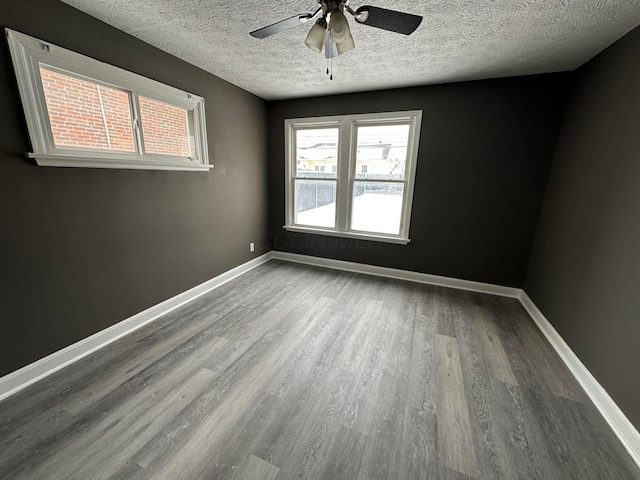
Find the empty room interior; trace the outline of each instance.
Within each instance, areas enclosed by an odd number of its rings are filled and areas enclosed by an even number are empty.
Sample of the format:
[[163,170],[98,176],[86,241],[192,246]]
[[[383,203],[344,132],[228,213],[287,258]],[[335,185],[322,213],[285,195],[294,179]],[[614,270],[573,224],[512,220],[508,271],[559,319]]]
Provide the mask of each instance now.
[[325,0],[272,2],[217,0],[1,0],[0,20],[5,36],[0,55],[0,479],[249,479],[640,480],[640,6],[636,0],[444,1],[372,0],[370,4]]

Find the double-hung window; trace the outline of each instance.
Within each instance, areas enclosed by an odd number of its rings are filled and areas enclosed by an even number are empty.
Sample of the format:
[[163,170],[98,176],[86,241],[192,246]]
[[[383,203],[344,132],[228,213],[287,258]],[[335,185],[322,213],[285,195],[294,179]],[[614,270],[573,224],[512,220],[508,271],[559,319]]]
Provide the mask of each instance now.
[[285,120],[286,164],[286,230],[305,232],[408,244],[414,183],[422,112],[418,111],[294,119]]
[[208,170],[213,167],[209,163],[206,136],[204,99],[195,95],[11,30],[6,29],[8,41],[33,150],[28,156],[42,166],[87,167],[168,170]]

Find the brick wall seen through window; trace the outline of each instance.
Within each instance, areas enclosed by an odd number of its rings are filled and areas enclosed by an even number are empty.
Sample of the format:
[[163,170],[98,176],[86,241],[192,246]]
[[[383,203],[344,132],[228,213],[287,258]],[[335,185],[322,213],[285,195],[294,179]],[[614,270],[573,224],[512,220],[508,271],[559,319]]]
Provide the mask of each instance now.
[[[53,136],[56,147],[84,148],[128,152],[136,152],[132,122],[130,93],[116,89],[40,67],[42,82]],[[140,96],[139,101],[144,135],[145,149],[146,153],[173,155],[188,157],[194,155],[194,148],[189,131],[188,110],[152,99]]]
[[188,157],[194,155],[189,136],[188,111],[182,108],[152,99],[140,96],[139,99],[146,153],[167,154]]
[[71,147],[134,152],[135,148],[129,102],[129,93],[70,76],[41,67],[40,71],[55,145],[59,147]]

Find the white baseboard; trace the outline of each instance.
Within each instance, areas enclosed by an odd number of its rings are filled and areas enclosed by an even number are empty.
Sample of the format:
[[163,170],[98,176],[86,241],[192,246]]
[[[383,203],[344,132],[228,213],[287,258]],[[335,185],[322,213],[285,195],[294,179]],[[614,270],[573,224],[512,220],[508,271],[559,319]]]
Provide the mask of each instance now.
[[521,291],[520,302],[559,355],[590,398],[636,463],[640,468],[640,434],[609,395],[566,343],[560,335],[524,291]]
[[293,262],[371,275],[397,279],[458,289],[515,298],[519,298],[521,289],[448,277],[377,266],[351,262],[284,252],[274,251],[272,258]]
[[0,400],[5,398],[21,390],[31,384],[49,375],[130,333],[162,316],[260,265],[272,259],[272,251],[263,255],[230,270],[218,276],[192,288],[88,337],[0,378]]

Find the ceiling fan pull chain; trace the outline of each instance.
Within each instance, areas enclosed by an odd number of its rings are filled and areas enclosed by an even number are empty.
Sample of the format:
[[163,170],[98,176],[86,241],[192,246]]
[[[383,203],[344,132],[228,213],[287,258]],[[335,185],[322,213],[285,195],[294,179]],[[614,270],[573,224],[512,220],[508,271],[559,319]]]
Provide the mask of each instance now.
[[331,67],[330,80],[333,80],[332,69],[333,56],[332,58],[331,56],[330,65]]

